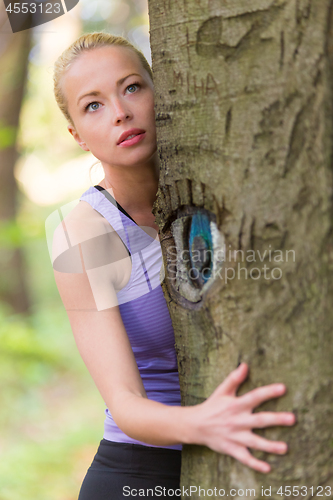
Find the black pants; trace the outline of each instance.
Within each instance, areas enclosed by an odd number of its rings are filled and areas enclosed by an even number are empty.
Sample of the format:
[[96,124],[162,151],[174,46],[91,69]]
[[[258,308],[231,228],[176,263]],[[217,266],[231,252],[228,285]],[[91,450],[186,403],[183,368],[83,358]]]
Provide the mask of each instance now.
[[180,481],[181,451],[163,448],[157,448],[135,444],[117,443],[102,439],[92,463],[89,468],[82,484],[78,500],[122,500],[138,498],[159,499],[180,497]]

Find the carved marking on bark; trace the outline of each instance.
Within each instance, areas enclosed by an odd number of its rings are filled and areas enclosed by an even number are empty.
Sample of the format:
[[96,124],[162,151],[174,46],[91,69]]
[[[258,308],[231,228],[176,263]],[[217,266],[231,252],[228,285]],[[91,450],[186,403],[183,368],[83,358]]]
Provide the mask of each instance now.
[[285,48],[284,31],[282,31],[280,35],[280,70],[282,70],[284,65],[284,60]]
[[302,24],[303,19],[309,19],[309,18],[311,14],[311,6],[312,0],[307,0],[307,2],[304,2],[304,0],[296,0],[296,21],[298,25]]
[[228,111],[226,116],[225,127],[225,136],[228,137],[230,132],[232,119],[232,107],[230,107]]
[[190,41],[189,37],[189,33],[188,26],[186,26],[186,43],[180,46],[181,47],[186,47],[187,52],[188,62],[189,67],[191,67],[190,50],[191,46],[195,46],[196,44],[196,42]]
[[305,145],[308,127],[308,119],[310,118],[313,107],[315,97],[313,94],[297,114],[294,123],[290,138],[288,152],[282,176],[284,178],[294,165],[297,161]]
[[256,220],[257,219],[253,218],[250,228],[250,249],[254,250],[255,248],[255,226]]
[[298,35],[296,47],[293,54],[293,59],[295,59],[298,54],[300,46],[301,46],[305,29],[306,24],[310,18],[311,12],[311,0],[308,0],[307,4],[304,6],[302,0],[296,0],[296,10],[295,14],[296,18],[296,24],[298,31]]
[[277,127],[282,124],[283,112],[284,110],[281,102],[278,100],[272,103],[266,108],[262,112],[263,119],[260,122],[260,127],[263,131]]
[[241,250],[242,250],[243,246],[242,243],[242,239],[244,228],[246,216],[244,212],[242,216],[241,223],[238,238],[238,249]]
[[[204,80],[205,79],[201,78],[201,83],[199,86],[197,83],[197,79],[195,74],[193,77],[193,82],[194,94],[197,99],[198,95],[197,97],[197,92],[198,90],[200,95],[200,89],[202,98],[205,94],[205,89]],[[206,94],[207,96],[207,92],[206,90]]]
[[[215,92],[219,95],[220,95],[219,88],[218,90],[218,85],[214,77],[211,73],[208,73],[206,79],[206,95],[207,95],[209,91]],[[212,85],[211,87],[209,83],[211,80]]]
[[[212,73],[207,73],[206,77],[199,77],[195,74],[192,75],[188,70],[184,76],[181,71],[179,72],[173,71],[173,84],[174,88],[169,89],[169,93],[177,93],[177,90],[184,88],[184,83],[186,83],[186,91],[187,95],[194,95],[196,98],[200,96],[205,97],[211,93],[216,94],[220,97],[220,93],[217,81]],[[178,108],[178,102],[177,105]]]
[[222,16],[216,16],[205,21],[197,31],[196,51],[198,55],[207,58],[212,58],[220,55],[224,56],[225,60],[238,58],[242,51],[247,51],[256,44],[261,43],[268,40],[262,40],[260,36],[276,19],[285,5],[283,4],[259,12],[249,13],[245,13],[240,16],[235,16],[223,20],[228,23],[228,19],[245,18],[254,19],[250,28],[241,38],[235,47],[220,42],[222,31]]
[[173,72],[173,85],[176,87],[180,81],[180,84],[182,88],[183,86],[183,77],[181,72],[176,72],[174,69]]
[[[278,100],[274,101],[262,110],[262,118],[259,124],[260,126],[260,131],[254,135],[253,149],[260,148],[262,141],[267,145],[267,141],[270,141],[271,147],[268,149],[263,157],[263,161],[265,165],[275,165],[278,157],[279,157],[279,153],[276,147],[276,142],[280,132],[284,126],[284,120],[286,109],[290,107],[294,100],[300,98],[301,94],[297,91],[290,94],[282,101]],[[287,155],[289,155],[287,170],[291,167],[293,159],[298,158],[298,155],[292,155],[289,147]],[[282,160],[282,171],[281,175],[284,176],[285,169],[284,165],[288,160]],[[301,122],[303,125],[304,121],[301,117]],[[295,154],[295,149],[293,149],[293,150]]]
[[311,194],[310,190],[311,189],[307,186],[300,188],[296,202],[294,203],[292,208],[297,212],[301,210],[308,202]]
[[199,56],[208,57],[216,57],[220,52],[220,40],[222,32],[222,17],[212,17],[203,23],[199,29],[197,33],[196,51]]

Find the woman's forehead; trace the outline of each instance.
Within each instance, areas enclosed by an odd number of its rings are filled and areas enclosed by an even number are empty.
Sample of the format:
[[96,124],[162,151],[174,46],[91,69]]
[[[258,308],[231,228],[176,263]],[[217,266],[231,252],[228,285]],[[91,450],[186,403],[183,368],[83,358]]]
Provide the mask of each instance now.
[[145,71],[138,56],[132,50],[125,47],[113,46],[108,46],[88,50],[79,55],[74,62],[63,76],[62,86],[67,96],[81,92],[83,88],[95,82],[101,84],[105,81],[116,84],[117,81],[133,73],[139,74],[145,77]]
[[76,58],[69,71],[74,70],[73,73],[85,71],[84,72],[96,71],[100,69],[103,71],[108,69],[111,73],[118,70],[121,71],[127,68],[134,68],[138,70],[143,70],[143,67],[139,58],[136,53],[129,48],[120,46],[105,46],[87,50],[83,52]]

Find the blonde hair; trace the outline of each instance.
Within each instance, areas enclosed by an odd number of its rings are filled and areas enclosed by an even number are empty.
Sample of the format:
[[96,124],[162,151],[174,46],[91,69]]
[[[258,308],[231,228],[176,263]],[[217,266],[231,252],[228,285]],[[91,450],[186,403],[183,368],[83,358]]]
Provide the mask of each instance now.
[[61,78],[66,71],[78,56],[85,51],[105,46],[122,46],[131,49],[139,58],[143,67],[148,73],[152,81],[153,79],[153,74],[150,66],[143,53],[122,36],[117,36],[103,32],[95,32],[82,35],[61,54],[55,62],[53,79],[54,83],[54,93],[56,101],[60,109],[70,123],[74,125],[71,117],[68,111],[68,104],[61,87]]

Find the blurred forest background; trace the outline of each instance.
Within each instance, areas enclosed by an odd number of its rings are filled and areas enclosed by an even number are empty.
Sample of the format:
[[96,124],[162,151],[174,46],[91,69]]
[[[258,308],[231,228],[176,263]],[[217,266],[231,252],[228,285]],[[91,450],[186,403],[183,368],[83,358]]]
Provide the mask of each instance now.
[[93,156],[81,150],[67,131],[67,124],[57,107],[53,95],[53,63],[63,50],[84,32],[101,30],[125,36],[139,47],[150,61],[147,0],[80,0],[76,7],[63,16],[38,27],[15,34],[11,32],[3,2],[0,6],[0,208],[0,500],[76,500],[81,483],[103,435],[104,403],[78,353],[66,314],[55,285],[45,230],[45,221],[56,210],[78,199],[85,190],[103,177],[101,168]]

